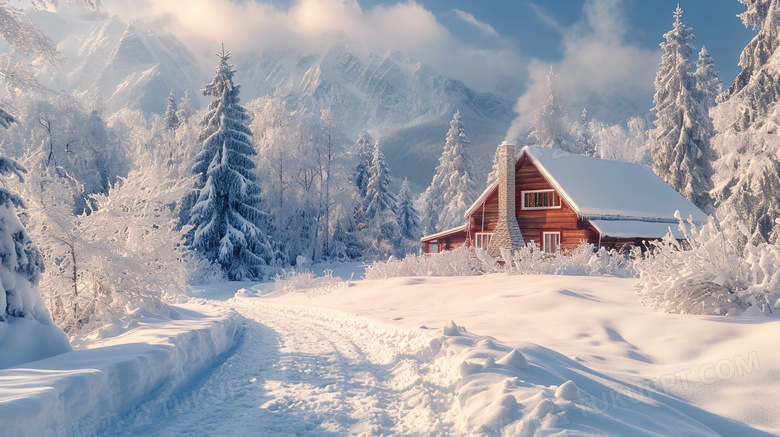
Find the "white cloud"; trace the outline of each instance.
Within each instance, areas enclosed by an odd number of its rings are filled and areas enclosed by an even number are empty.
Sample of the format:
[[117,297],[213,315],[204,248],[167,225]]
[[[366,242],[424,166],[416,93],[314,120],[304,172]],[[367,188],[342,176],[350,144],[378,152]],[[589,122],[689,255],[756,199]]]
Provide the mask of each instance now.
[[490,24],[481,21],[475,18],[474,15],[464,11],[456,9],[452,9],[455,13],[461,20],[474,26],[483,32],[489,35],[494,36],[498,36],[498,34],[494,28]]
[[261,53],[268,50],[300,50],[313,51],[335,44],[349,43],[354,49],[381,53],[390,50],[397,50],[429,66],[439,73],[461,80],[476,89],[489,90],[504,87],[516,76],[524,73],[524,66],[518,54],[499,47],[476,47],[460,40],[438,21],[435,15],[413,0],[363,9],[357,0],[297,0],[287,9],[270,4],[270,0],[246,0],[239,2],[228,0],[132,0],[103,0],[104,9],[125,19],[139,19],[164,25],[207,62],[214,62],[211,56],[222,42],[236,55],[248,52]]
[[[607,121],[633,114],[637,115],[650,109],[642,107],[653,88],[653,81],[660,57],[660,51],[641,48],[625,41],[628,30],[622,0],[587,0],[584,7],[584,21],[569,28],[562,28],[564,49],[563,58],[552,65],[558,77],[556,82],[559,93],[570,109],[570,116],[579,116],[571,113],[572,108],[587,107],[590,114]],[[515,107],[518,117],[513,123],[507,135],[508,139],[515,140],[528,126],[545,95],[547,88],[546,76],[550,69],[550,63],[532,59],[528,66],[528,79],[526,83],[526,91],[518,100]]]

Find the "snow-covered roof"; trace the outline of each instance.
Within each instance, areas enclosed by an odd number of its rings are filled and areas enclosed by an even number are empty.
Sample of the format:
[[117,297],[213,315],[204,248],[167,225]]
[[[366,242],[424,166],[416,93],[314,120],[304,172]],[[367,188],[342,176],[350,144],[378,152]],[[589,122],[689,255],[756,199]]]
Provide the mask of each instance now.
[[684,234],[679,228],[679,224],[672,223],[654,222],[631,220],[589,220],[590,224],[597,230],[602,237],[661,239],[671,231],[673,236],[678,239],[684,239]]
[[434,234],[425,236],[421,238],[420,242],[430,241],[448,235],[459,232],[468,232],[468,222],[466,224],[453,228]]
[[[649,167],[637,164],[600,159],[556,150],[531,146],[527,146],[520,150],[518,157],[527,153],[539,170],[556,190],[581,217],[590,220],[615,220],[628,219],[636,224],[642,221],[652,222],[678,223],[674,216],[675,211],[679,211],[684,220],[691,216],[695,222],[704,223],[707,219],[707,215],[658,177]],[[474,213],[487,199],[497,186],[495,181],[472,206],[466,214],[467,217]],[[630,236],[640,236],[634,232]]]

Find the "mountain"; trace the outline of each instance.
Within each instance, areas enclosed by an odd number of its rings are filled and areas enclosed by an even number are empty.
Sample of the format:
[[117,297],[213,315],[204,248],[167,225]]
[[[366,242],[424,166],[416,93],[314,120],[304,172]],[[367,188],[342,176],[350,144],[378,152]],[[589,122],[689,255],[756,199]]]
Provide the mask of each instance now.
[[[245,103],[261,95],[282,92],[292,110],[317,113],[326,106],[342,124],[349,137],[355,139],[363,127],[381,141],[394,177],[400,179],[407,177],[420,189],[428,185],[437,165],[453,113],[459,108],[468,135],[472,143],[470,153],[480,174],[490,172],[494,148],[503,138],[514,116],[511,101],[493,94],[476,92],[461,82],[438,74],[421,63],[394,51],[383,54],[361,53],[348,46],[333,46],[321,52],[293,52],[256,54],[235,52],[236,82],[242,85],[241,98]],[[140,109],[148,113],[163,113],[170,89],[180,98],[186,89],[198,105],[206,102],[199,91],[209,80],[211,72],[203,69],[194,56],[176,37],[139,22],[125,23],[118,18],[76,8],[66,8],[58,14],[41,11],[33,12],[34,20],[58,43],[58,47],[70,60],[54,77],[40,79],[50,88],[66,90],[85,90],[98,89],[109,113],[124,108]]]
[[328,107],[333,111],[334,118],[341,120],[350,138],[356,138],[363,127],[381,141],[389,165],[395,177],[407,177],[420,188],[428,185],[435,171],[452,115],[460,108],[467,134],[472,143],[470,152],[478,171],[485,174],[491,170],[494,148],[503,138],[513,118],[512,103],[496,95],[476,92],[461,82],[438,74],[422,64],[395,51],[383,54],[361,54],[347,46],[333,46],[321,53],[300,53],[266,54],[259,58],[237,56],[237,77],[245,95],[263,95],[281,91],[292,109],[313,112]]
[[200,89],[206,82],[206,76],[190,51],[175,37],[169,34],[158,33],[142,22],[125,23],[116,17],[108,17],[93,11],[66,7],[56,14],[45,11],[32,11],[33,19],[58,44],[58,48],[68,59],[67,64],[53,76],[41,79],[44,84],[55,90],[98,90],[101,98],[105,101],[107,112],[113,112],[123,108],[140,109],[147,113],[161,113],[165,110],[168,96],[171,90],[180,98],[186,89],[196,104],[200,103]]

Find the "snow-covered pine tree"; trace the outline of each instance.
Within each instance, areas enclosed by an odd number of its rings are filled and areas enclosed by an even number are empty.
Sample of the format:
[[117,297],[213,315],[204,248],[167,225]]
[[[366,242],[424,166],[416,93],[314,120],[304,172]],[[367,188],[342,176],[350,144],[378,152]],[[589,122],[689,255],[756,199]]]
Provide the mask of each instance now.
[[777,224],[780,214],[780,142],[777,135],[780,124],[780,26],[780,0],[739,0],[748,8],[740,16],[744,24],[759,29],[757,34],[745,48],[740,57],[741,72],[730,87],[718,99],[718,105],[712,110],[718,134],[712,141],[720,156],[715,165],[715,189],[713,193],[719,221],[731,242],[741,248],[747,243],[757,244],[767,241],[774,243],[780,242],[780,228]]
[[177,113],[177,108],[175,95],[173,90],[171,90],[168,98],[166,110],[164,114],[164,124],[165,128],[171,131],[175,131],[178,127],[180,123]]
[[250,140],[251,132],[247,126],[250,117],[239,103],[239,86],[233,83],[234,71],[229,63],[230,53],[223,53],[217,55],[219,59],[213,81],[202,91],[204,95],[214,97],[200,123],[201,130],[198,140],[202,145],[192,170],[198,177],[195,188],[197,199],[192,208],[190,222],[192,229],[186,237],[187,244],[208,259],[221,265],[230,280],[255,280],[263,277],[263,266],[267,265],[273,257],[271,245],[263,228],[266,214],[258,208],[261,202],[260,191],[253,170],[256,166],[248,157],[256,153]]
[[[65,334],[54,324],[41,296],[39,285],[44,268],[43,258],[18,218],[15,207],[23,205],[21,199],[6,188],[5,184],[0,181],[0,291],[0,360],[0,369],[70,351],[71,347]],[[0,157],[0,175],[15,175],[22,181],[26,169],[12,159]],[[15,319],[28,319],[28,323],[11,323]]]
[[[746,130],[755,123],[762,123],[766,115],[772,111],[772,107],[780,98],[780,68],[776,67],[777,50],[780,45],[780,0],[738,0],[747,7],[745,12],[739,15],[745,25],[759,30],[757,35],[750,41],[741,54],[739,64],[742,70],[730,87],[719,98],[719,102],[728,104],[729,109],[734,115],[723,114],[729,124],[723,128],[732,126],[739,131]],[[724,131],[718,122],[719,131]]]
[[368,205],[366,197],[366,191],[370,175],[370,169],[372,164],[374,152],[374,141],[364,128],[360,134],[353,148],[353,153],[357,161],[353,176],[353,181],[355,188],[354,196],[355,204],[354,221],[358,229],[362,229],[366,227],[370,218],[365,211]]
[[574,153],[581,153],[570,134],[568,127],[568,113],[566,105],[561,99],[557,91],[555,84],[556,75],[551,67],[547,77],[548,88],[546,94],[546,99],[543,105],[536,111],[534,119],[531,123],[531,130],[529,135],[529,139],[538,146],[548,148],[556,149]]
[[410,188],[408,180],[405,178],[398,195],[397,215],[399,224],[399,230],[402,237],[416,243],[421,236],[419,226],[419,216],[414,206],[414,196]]
[[378,140],[374,147],[371,167],[369,169],[369,177],[366,187],[366,208],[365,213],[368,220],[367,225],[362,232],[362,238],[365,254],[375,259],[384,259],[396,253],[400,237],[398,223],[396,214],[397,200],[390,190],[389,170]]
[[718,73],[714,66],[714,61],[704,45],[702,47],[695,65],[694,79],[695,77],[695,87],[698,94],[697,99],[704,105],[705,109],[709,110],[715,105],[715,101],[722,90],[722,83],[718,77]]
[[427,233],[437,232],[452,228],[463,224],[465,220],[463,215],[479,195],[473,165],[469,158],[467,149],[470,144],[458,109],[453,116],[436,172],[429,187],[424,194],[422,225]]
[[579,121],[572,124],[570,135],[580,153],[589,156],[596,156],[596,145],[592,138],[591,129],[591,121],[586,108],[583,108]]
[[652,111],[656,116],[656,126],[651,133],[653,144],[653,169],[656,174],[700,208],[706,210],[710,208],[712,201],[708,192],[713,188],[712,182],[714,154],[710,144],[714,131],[707,109],[697,98],[696,84],[691,69],[691,56],[694,48],[689,41],[693,39],[692,31],[681,22],[682,10],[678,5],[674,13],[673,28],[664,35],[665,42],[661,44],[663,55],[655,81],[654,107]]
[[184,97],[181,98],[181,100],[177,106],[176,115],[178,120],[180,124],[185,124],[189,123],[190,118],[195,114],[195,109],[191,99],[187,90],[185,90]]

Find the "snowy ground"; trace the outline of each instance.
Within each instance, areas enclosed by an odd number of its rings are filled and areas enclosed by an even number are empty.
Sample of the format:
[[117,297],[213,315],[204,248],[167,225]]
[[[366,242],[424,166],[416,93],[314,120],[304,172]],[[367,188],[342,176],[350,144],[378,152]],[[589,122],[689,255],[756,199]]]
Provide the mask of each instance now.
[[[780,352],[772,340],[780,335],[780,320],[763,317],[711,317],[662,315],[640,305],[633,288],[634,280],[602,277],[489,275],[480,277],[397,278],[383,281],[358,280],[329,294],[307,292],[269,293],[272,284],[230,283],[191,291],[213,305],[238,312],[246,318],[244,333],[227,359],[217,361],[210,372],[175,392],[135,405],[129,404],[111,424],[96,424],[94,435],[151,436],[206,435],[545,435],[777,435],[780,431]],[[334,274],[348,279],[353,265],[334,270]],[[90,435],[70,426],[63,435]]]

